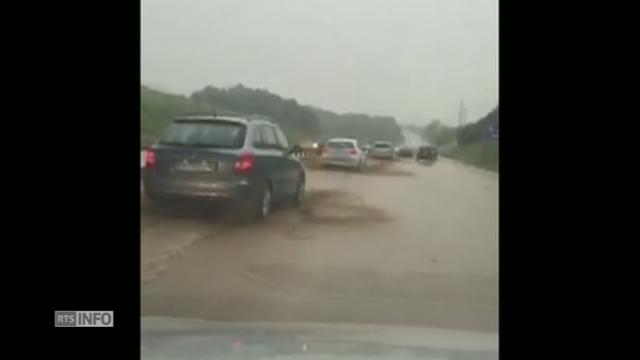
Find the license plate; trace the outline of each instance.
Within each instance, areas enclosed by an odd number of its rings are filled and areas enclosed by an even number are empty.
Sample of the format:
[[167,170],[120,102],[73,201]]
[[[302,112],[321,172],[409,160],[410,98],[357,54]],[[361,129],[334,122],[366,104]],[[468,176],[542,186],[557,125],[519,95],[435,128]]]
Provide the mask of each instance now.
[[191,162],[184,160],[176,165],[175,169],[179,171],[190,172],[214,172],[217,167],[217,163],[209,163],[205,161],[197,162]]

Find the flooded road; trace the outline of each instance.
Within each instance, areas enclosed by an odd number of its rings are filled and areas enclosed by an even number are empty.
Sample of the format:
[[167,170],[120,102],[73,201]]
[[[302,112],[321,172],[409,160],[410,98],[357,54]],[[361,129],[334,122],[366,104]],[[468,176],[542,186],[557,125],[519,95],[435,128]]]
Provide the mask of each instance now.
[[465,166],[443,158],[432,166],[419,165],[409,160],[392,163],[375,163],[363,174],[333,170],[308,169],[308,193],[306,205],[300,209],[281,208],[265,223],[240,226],[227,225],[220,215],[184,212],[159,214],[143,207],[143,316],[167,316],[236,321],[297,321],[346,322],[426,326],[496,332],[497,328],[498,218],[498,174]]

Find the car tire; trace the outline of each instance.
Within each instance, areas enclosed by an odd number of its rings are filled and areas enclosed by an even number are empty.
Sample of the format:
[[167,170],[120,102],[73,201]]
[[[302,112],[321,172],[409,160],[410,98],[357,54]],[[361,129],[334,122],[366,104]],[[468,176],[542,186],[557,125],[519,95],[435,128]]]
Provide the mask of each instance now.
[[293,204],[296,208],[302,205],[304,201],[305,195],[305,182],[304,178],[301,178],[298,182],[296,189],[296,191],[293,198]]
[[260,191],[255,203],[254,218],[259,221],[266,219],[270,214],[272,209],[273,203],[273,196],[271,188],[269,184],[265,183]]
[[[267,218],[271,211],[272,201],[272,192],[268,183],[265,183],[261,188],[248,198],[244,199],[238,199],[233,201],[230,222],[236,224],[244,224],[261,221]],[[265,193],[270,198],[266,213],[263,204]]]

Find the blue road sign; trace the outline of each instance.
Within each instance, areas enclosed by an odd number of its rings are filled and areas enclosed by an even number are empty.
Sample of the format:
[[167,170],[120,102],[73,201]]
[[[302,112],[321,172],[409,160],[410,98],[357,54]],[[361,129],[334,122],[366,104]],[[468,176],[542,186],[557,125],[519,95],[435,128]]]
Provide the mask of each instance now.
[[498,128],[495,126],[490,126],[488,129],[487,134],[488,138],[493,139],[498,139]]

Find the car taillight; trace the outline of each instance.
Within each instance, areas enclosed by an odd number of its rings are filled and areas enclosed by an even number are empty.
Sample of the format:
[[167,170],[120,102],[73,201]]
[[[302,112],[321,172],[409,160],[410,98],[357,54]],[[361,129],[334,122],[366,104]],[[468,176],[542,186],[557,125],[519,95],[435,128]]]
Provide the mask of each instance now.
[[322,156],[328,156],[329,150],[329,149],[325,147],[326,148],[323,148],[321,155]]
[[357,150],[355,149],[350,149],[349,154],[353,157],[357,156]]
[[156,164],[156,155],[154,150],[148,149],[145,153],[145,167],[148,168],[154,168]]
[[242,174],[247,173],[251,171],[254,167],[255,163],[255,159],[254,155],[250,153],[246,153],[246,154],[241,155],[239,159],[235,162],[234,167],[234,172]]

